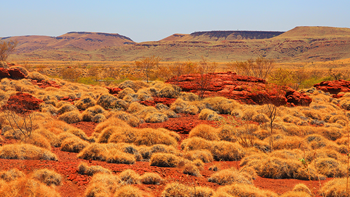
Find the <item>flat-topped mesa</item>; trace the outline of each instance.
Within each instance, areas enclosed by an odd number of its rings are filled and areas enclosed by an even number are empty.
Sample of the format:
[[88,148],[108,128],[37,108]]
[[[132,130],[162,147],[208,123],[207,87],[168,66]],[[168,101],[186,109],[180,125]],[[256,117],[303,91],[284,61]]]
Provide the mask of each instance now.
[[266,39],[271,38],[282,34],[285,32],[273,31],[203,31],[199,32],[196,32],[189,34],[194,37],[201,36],[206,36],[211,37],[209,38],[215,37],[219,39],[229,40],[244,39]]
[[288,87],[284,87],[273,84],[269,84],[263,79],[250,76],[241,76],[231,72],[224,73],[211,73],[202,75],[198,74],[193,74],[178,76],[176,76],[166,81],[166,83],[177,85],[182,88],[182,91],[195,93],[204,97],[221,96],[239,101],[243,103],[252,104],[261,104],[272,103],[276,105],[308,105],[312,102],[311,98]]

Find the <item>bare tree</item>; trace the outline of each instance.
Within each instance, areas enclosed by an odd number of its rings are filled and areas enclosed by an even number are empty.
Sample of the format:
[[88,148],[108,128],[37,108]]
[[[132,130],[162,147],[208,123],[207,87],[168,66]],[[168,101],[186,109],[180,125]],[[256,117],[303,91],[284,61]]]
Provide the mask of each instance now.
[[216,62],[212,63],[208,62],[205,58],[202,57],[202,59],[199,63],[198,70],[199,77],[196,81],[199,92],[199,96],[200,98],[204,98],[204,95],[205,91],[210,84],[211,78],[209,74],[210,73],[214,73],[217,66]]
[[142,71],[146,77],[146,79],[147,83],[148,83],[150,76],[150,75],[152,72],[152,70],[159,67],[159,64],[160,58],[155,56],[151,56],[153,57],[149,57],[143,58],[143,59],[139,61],[135,61],[135,64],[137,68],[141,69],[141,73]]
[[15,49],[18,43],[18,41],[14,40],[9,40],[8,42],[4,41],[0,43],[0,61],[6,61],[9,55],[10,54],[15,51]]

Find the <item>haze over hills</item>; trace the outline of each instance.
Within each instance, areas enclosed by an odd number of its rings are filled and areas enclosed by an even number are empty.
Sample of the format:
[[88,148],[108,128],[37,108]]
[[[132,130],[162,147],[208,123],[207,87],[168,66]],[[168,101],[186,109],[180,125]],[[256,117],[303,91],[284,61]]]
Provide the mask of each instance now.
[[196,32],[189,34],[174,34],[166,38],[156,41],[136,43],[129,38],[118,34],[83,32],[71,32],[57,37],[41,36],[20,36],[8,38],[2,38],[2,40],[15,39],[19,41],[16,54],[11,55],[13,59],[24,60],[38,59],[43,60],[91,60],[132,61],[153,55],[161,57],[163,61],[180,61],[191,60],[195,61],[205,57],[211,61],[224,62],[240,60],[245,60],[261,56],[274,59],[280,62],[336,60],[346,58],[350,58],[350,28],[320,27],[307,27],[296,27],[286,32],[266,31],[214,31]]

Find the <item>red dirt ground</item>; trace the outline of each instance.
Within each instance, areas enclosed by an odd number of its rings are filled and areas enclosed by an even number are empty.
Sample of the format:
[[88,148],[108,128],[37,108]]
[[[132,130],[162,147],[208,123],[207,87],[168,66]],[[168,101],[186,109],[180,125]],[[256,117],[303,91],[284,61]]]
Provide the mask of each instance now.
[[[212,165],[217,165],[220,169],[235,168],[239,168],[240,161],[227,161],[207,163],[202,171],[201,170],[202,177],[196,177],[183,174],[180,168],[172,168],[149,166],[149,162],[137,162],[133,165],[121,164],[113,164],[100,161],[91,161],[79,159],[77,157],[77,153],[64,152],[57,148],[53,148],[52,152],[56,154],[59,158],[59,161],[31,160],[0,159],[0,170],[8,170],[12,168],[16,168],[28,174],[37,169],[45,168],[52,169],[59,173],[63,176],[63,185],[58,188],[58,190],[63,197],[83,196],[91,177],[78,174],[77,169],[78,165],[83,161],[89,163],[89,165],[99,165],[109,169],[117,174],[126,169],[132,169],[141,175],[146,172],[153,172],[158,173],[161,177],[165,179],[165,182],[159,185],[136,185],[142,190],[155,196],[160,196],[165,187],[166,184],[171,182],[176,181],[189,186],[206,186],[215,189],[219,187],[219,184],[208,182],[207,180],[214,172],[207,169]],[[307,181],[291,179],[271,179],[259,177],[254,181],[254,185],[260,188],[270,190],[280,194],[291,191],[296,184],[301,183],[305,184],[316,194],[322,184],[330,180],[328,179],[320,182],[316,181]],[[182,114],[181,118],[171,119],[165,123],[149,124],[143,124],[139,127],[150,127],[154,128],[163,127],[173,128],[191,123],[191,126],[184,129],[186,130],[200,123],[214,124],[213,122],[207,121],[202,121],[198,120],[197,116],[187,115]],[[72,125],[83,130],[90,136],[97,124],[90,122],[80,122]],[[14,143],[17,140],[5,140],[2,144]],[[182,139],[187,138],[186,132],[181,132]]]

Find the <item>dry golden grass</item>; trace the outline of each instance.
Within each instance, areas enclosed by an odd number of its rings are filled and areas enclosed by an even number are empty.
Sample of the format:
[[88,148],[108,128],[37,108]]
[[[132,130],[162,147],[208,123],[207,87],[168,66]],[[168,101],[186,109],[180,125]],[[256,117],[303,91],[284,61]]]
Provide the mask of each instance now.
[[6,145],[1,147],[0,150],[0,158],[5,159],[17,159],[24,160],[28,159],[33,160],[41,160],[39,159],[46,160],[52,160],[57,161],[58,157],[53,153],[48,150],[32,145],[28,144],[27,144],[9,144],[11,145]]
[[78,137],[73,134],[68,132],[63,132],[58,135],[57,136],[57,140],[56,147],[60,147],[62,143],[65,139],[71,138],[75,138]]
[[324,175],[328,177],[342,177],[346,176],[347,173],[346,166],[340,162],[332,158],[322,158],[314,160],[314,163],[313,163],[315,167],[319,173]]
[[213,189],[206,187],[188,186],[175,182],[167,184],[161,195],[163,197],[175,197],[173,196],[190,197],[197,196],[204,197],[209,197],[214,195],[215,193]]
[[233,196],[244,197],[248,197],[252,196],[257,197],[275,197],[279,196],[275,193],[268,190],[262,190],[252,185],[247,184],[243,184],[235,183],[227,186],[221,187],[220,186],[216,193],[225,193],[229,194]]
[[101,166],[96,165],[92,166],[88,166],[88,164],[84,162],[83,162],[79,164],[78,169],[78,173],[84,175],[93,176],[94,174],[101,173],[112,174],[111,170],[105,168]]
[[[57,135],[49,130],[45,129],[38,129],[33,131],[32,135],[34,134],[38,134],[42,136],[47,139],[51,146],[57,147],[58,145],[58,139]],[[54,128],[50,129],[53,130],[54,130]]]
[[193,138],[188,138],[182,141],[181,144],[181,149],[186,151],[197,150],[205,149],[210,151],[212,146],[212,142],[199,137],[191,137]]
[[16,168],[13,168],[7,171],[1,171],[0,174],[0,179],[5,181],[8,182],[16,180],[19,178],[24,177],[25,175],[24,173]]
[[[346,193],[347,184],[347,180],[348,179],[344,178],[336,179],[334,179],[324,184],[320,191],[325,197],[335,197],[333,196],[342,197],[347,197],[349,193]],[[348,187],[350,187],[350,184],[348,184]]]
[[144,184],[154,184],[158,185],[164,182],[164,180],[159,174],[150,172],[147,172],[145,173],[139,178],[141,183]]
[[109,155],[107,158],[107,162],[109,163],[126,164],[134,164],[136,161],[135,157],[131,154],[126,153],[118,150],[113,150]]
[[89,159],[95,160],[106,161],[106,160],[109,155],[109,153],[105,145],[103,144],[95,143],[93,143],[83,149],[77,156],[78,158],[82,159],[91,160]]
[[[122,143],[120,142],[129,143],[134,143],[137,138],[138,134],[138,130],[134,128],[130,127],[114,127],[114,129],[113,134],[111,134],[108,140],[108,143]],[[100,135],[102,136],[101,139],[104,135],[104,134]],[[104,139],[103,141],[105,141]]]
[[66,138],[61,144],[61,151],[74,152],[78,153],[90,144],[88,142],[83,140],[78,137],[68,137],[70,138]]
[[84,96],[86,97],[83,97],[75,103],[75,105],[78,109],[83,110],[85,110],[96,105],[96,102],[94,98],[93,100],[93,98],[89,96]]
[[128,185],[124,186],[123,186],[117,190],[113,196],[114,197],[143,197],[144,195],[142,191],[138,188],[134,186]]
[[171,131],[167,129],[163,128],[159,128],[156,130],[158,130],[169,135],[175,139],[176,141],[180,141],[181,140],[181,136],[177,133],[175,131]]
[[236,142],[237,140],[237,133],[236,128],[230,125],[226,124],[225,125],[219,128],[218,130],[218,134],[217,134],[221,141],[222,140],[232,142]]
[[145,122],[150,123],[159,123],[164,122],[168,120],[168,116],[166,114],[158,112],[154,112],[156,113],[150,113],[145,116],[145,119],[144,117]]
[[204,139],[212,141],[221,139],[219,138],[217,129],[215,129],[215,128],[205,124],[200,124],[193,128],[189,133],[189,138],[196,137],[200,137]]
[[75,110],[76,111],[72,111],[66,112],[59,116],[58,117],[59,120],[64,121],[69,124],[76,123],[82,121],[81,115],[80,115],[79,111]]
[[222,116],[218,115],[215,111],[208,109],[203,109],[199,114],[198,118],[201,120],[217,121],[218,121],[223,118]]
[[132,102],[129,106],[127,110],[127,112],[131,113],[135,113],[140,111],[144,109],[146,106],[143,105],[138,102]]
[[119,111],[115,112],[111,112],[106,116],[108,119],[111,118],[116,118],[121,120],[127,123],[131,126],[133,127],[137,127],[141,124],[141,120],[136,116],[132,114],[122,111]]
[[88,141],[89,139],[89,138],[83,130],[77,128],[74,128],[70,129],[66,132],[71,133],[83,140]]
[[17,197],[30,196],[37,197],[41,196],[50,197],[60,197],[60,194],[55,190],[51,187],[49,187],[44,184],[37,181],[33,179],[23,178],[21,178],[15,181],[12,181],[9,183],[0,188],[0,196],[5,197]]
[[142,129],[137,132],[139,133],[137,137],[137,138],[134,143],[136,145],[142,145],[151,146],[157,144],[162,144],[169,145],[175,147],[177,147],[178,143],[177,142],[174,138],[169,135],[158,130],[146,128],[147,129]]
[[238,143],[234,143],[223,141],[214,141],[212,146],[211,148],[211,152],[213,156],[216,161],[238,161],[242,159],[245,155],[245,152],[242,146]]
[[312,195],[312,194],[311,190],[304,184],[300,183],[296,185],[295,185],[293,189],[293,191],[298,192],[304,192],[310,195]]
[[105,121],[98,124],[95,128],[94,132],[96,133],[100,133],[107,127],[112,126],[129,127],[129,125],[125,122],[117,118],[112,118],[114,117],[110,118]]
[[51,145],[48,139],[41,135],[37,133],[32,133],[25,141],[25,143],[34,145],[39,147],[44,148],[48,150],[51,150]]
[[104,117],[103,121],[100,121],[96,123],[102,122],[106,119],[104,115],[106,114],[106,112],[101,106],[97,105],[93,106],[88,108],[81,114],[83,122],[84,121],[90,121],[97,122],[95,121],[94,120],[94,116],[95,118],[98,114],[99,115]]
[[117,96],[119,99],[123,99],[126,95],[131,94],[135,94],[135,91],[132,89],[128,87],[124,89],[119,92]]
[[287,192],[280,196],[283,197],[299,197],[301,196],[305,197],[309,197],[313,196],[303,191],[291,191]]
[[197,106],[191,104],[190,102],[182,100],[183,99],[177,98],[175,102],[171,104],[170,109],[176,112],[177,113],[183,113],[190,114],[194,115],[199,113],[199,110]]
[[100,197],[105,196],[109,196],[113,195],[120,186],[119,184],[120,180],[118,176],[110,174],[100,173],[96,173],[98,174],[94,174],[85,192],[85,197],[91,197],[98,196]]
[[51,186],[53,185],[58,186],[62,185],[62,176],[54,171],[47,169],[37,169],[39,170],[35,170],[31,176],[32,179],[35,179],[47,185],[47,186]]
[[[273,144],[273,148],[274,150],[291,149],[297,149],[306,150],[310,150],[309,144],[302,138],[301,137],[293,136],[284,136],[284,137],[275,141],[274,139]],[[265,140],[269,140],[267,137],[264,141],[269,142]]]
[[150,159],[150,164],[151,166],[166,167],[175,167],[179,164],[180,160],[181,159],[172,154],[164,153],[155,153],[154,155],[153,153]]
[[144,88],[148,88],[149,86],[150,85],[146,83],[141,81],[135,81],[127,80],[123,82],[118,85],[119,88],[123,89],[130,88],[134,90],[136,92],[140,89]]
[[183,173],[189,175],[197,177],[201,177],[200,170],[193,162],[184,162],[184,164],[181,163],[183,162],[180,162],[178,167],[181,168]]
[[208,179],[209,182],[218,183],[216,184],[223,185],[230,185],[235,183],[248,184],[252,184],[249,177],[246,177],[244,173],[240,173],[239,171],[234,168],[232,168],[228,169],[222,170],[211,175]]
[[213,161],[214,160],[212,155],[210,151],[208,150],[196,150],[192,151],[186,151],[183,156],[185,158],[192,161],[197,160],[199,159],[205,163],[209,163]]
[[140,183],[139,178],[140,180],[140,175],[133,170],[129,169],[123,171],[118,175],[119,179],[119,182],[123,185],[134,184],[138,184]]
[[210,98],[206,98],[201,102],[205,103],[209,104],[209,105],[213,110],[218,112],[221,114],[231,114],[231,112],[233,109],[240,108],[241,104],[238,102],[234,100],[229,99],[222,97],[208,97]]

